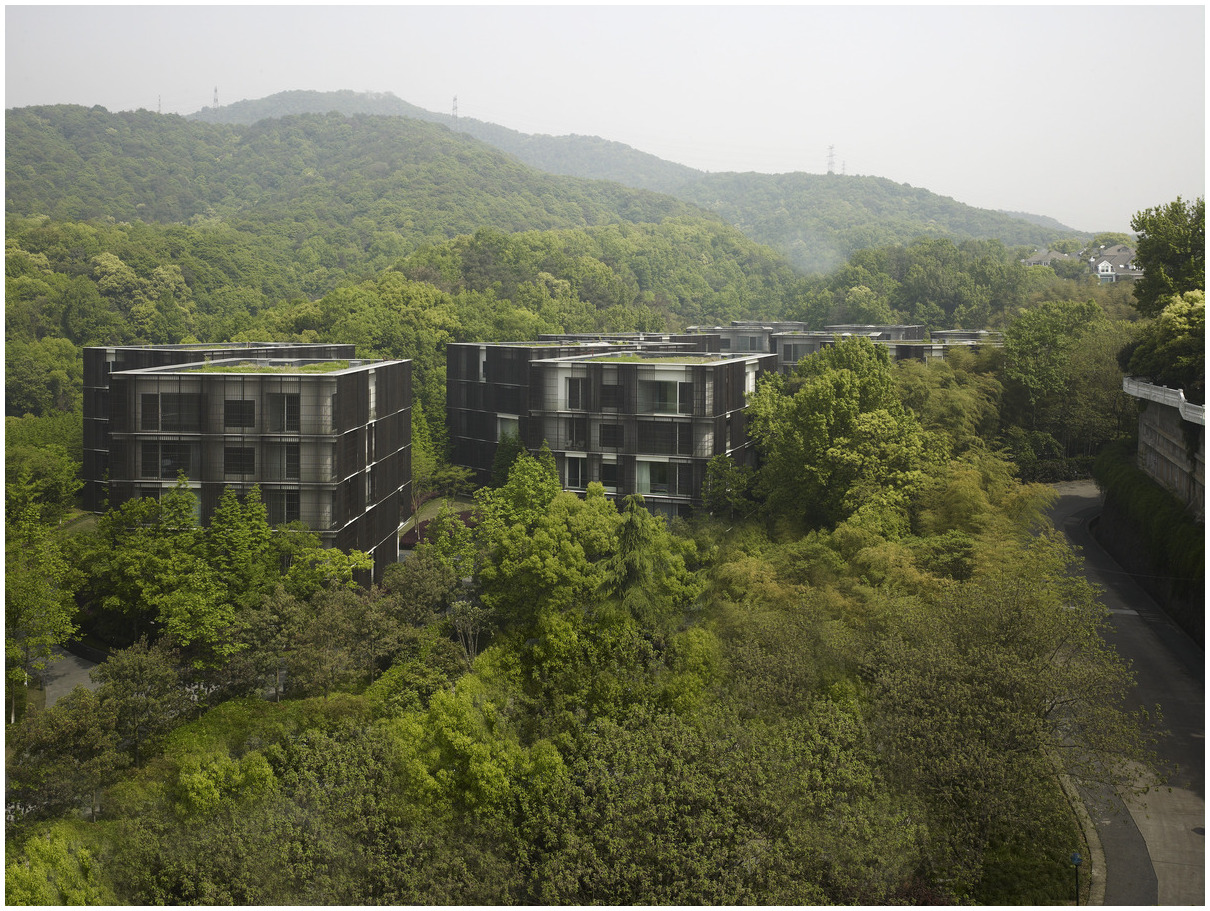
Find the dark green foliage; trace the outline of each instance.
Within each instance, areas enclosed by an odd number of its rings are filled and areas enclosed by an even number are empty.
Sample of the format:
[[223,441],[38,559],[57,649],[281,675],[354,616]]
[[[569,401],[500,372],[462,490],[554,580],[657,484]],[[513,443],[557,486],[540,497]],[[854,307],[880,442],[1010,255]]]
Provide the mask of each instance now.
[[506,433],[500,439],[493,461],[492,474],[492,485],[501,488],[506,482],[515,460],[526,450],[518,434]]
[[189,697],[178,669],[179,657],[161,641],[150,645],[145,638],[128,648],[115,652],[92,672],[93,679],[98,683],[97,699],[105,711],[112,713],[120,748],[130,753],[136,767],[147,757],[148,746],[189,718],[197,709]]
[[103,787],[111,783],[126,763],[118,751],[117,707],[113,699],[101,700],[96,693],[84,687],[78,687],[48,710],[31,712],[8,733],[7,742],[12,751],[6,800],[20,806],[23,818],[42,818],[75,813],[83,804],[95,820],[98,793]]
[[1171,297],[1194,291],[1205,291],[1205,200],[1201,197],[1192,202],[1185,202],[1179,196],[1173,202],[1136,213],[1131,223],[1131,229],[1138,233],[1136,261],[1144,271],[1143,277],[1133,284],[1137,309],[1146,316],[1157,316]]
[[1143,328],[1133,344],[1122,350],[1123,367],[1129,374],[1146,378],[1156,384],[1184,390],[1187,400],[1199,404],[1205,404],[1205,307],[1204,292],[1193,291],[1167,300],[1154,321]]
[[175,223],[218,217],[243,234],[270,222],[279,263],[290,255],[297,261],[293,271],[309,294],[331,288],[331,276],[356,262],[376,271],[420,242],[438,241],[489,223],[508,231],[572,227],[617,220],[654,221],[693,210],[667,197],[610,184],[543,175],[480,143],[436,125],[403,118],[307,114],[236,127],[192,122],[173,116],[60,106],[6,111],[7,212],[20,215],[44,214],[61,221],[113,217],[120,221]]

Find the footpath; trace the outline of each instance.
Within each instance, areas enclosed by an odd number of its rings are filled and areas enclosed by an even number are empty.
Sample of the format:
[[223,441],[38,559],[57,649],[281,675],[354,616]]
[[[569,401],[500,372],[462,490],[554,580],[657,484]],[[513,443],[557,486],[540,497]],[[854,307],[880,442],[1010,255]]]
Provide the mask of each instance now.
[[1097,543],[1090,529],[1101,509],[1100,493],[1092,481],[1053,485],[1061,497],[1051,513],[1055,525],[1083,552],[1086,578],[1103,590],[1103,601],[1111,614],[1108,640],[1131,665],[1137,680],[1128,704],[1162,708],[1164,736],[1157,747],[1157,758],[1168,784],[1139,798],[1083,793],[1104,849],[1104,904],[1116,906],[1145,904],[1205,906],[1204,701],[1204,653]]
[[55,658],[43,673],[43,685],[45,696],[45,707],[49,708],[56,702],[68,694],[77,686],[84,686],[90,689],[96,689],[97,685],[91,681],[89,674],[96,664],[73,655],[62,649],[55,648]]

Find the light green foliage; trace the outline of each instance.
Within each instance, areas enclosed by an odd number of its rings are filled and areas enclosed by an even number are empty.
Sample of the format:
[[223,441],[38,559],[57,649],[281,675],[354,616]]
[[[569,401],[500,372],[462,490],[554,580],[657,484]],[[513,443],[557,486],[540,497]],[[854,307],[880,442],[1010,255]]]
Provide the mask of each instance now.
[[1131,374],[1147,378],[1160,385],[1183,388],[1188,399],[1196,403],[1205,403],[1205,291],[1191,291],[1162,302],[1164,306],[1154,321],[1142,329],[1134,346],[1123,353],[1130,353],[1126,367]]
[[1021,390],[1028,407],[1036,415],[1047,407],[1053,407],[1053,401],[1066,391],[1065,370],[1070,354],[1084,330],[1094,321],[1104,317],[1094,302],[1046,302],[1031,310],[1021,313],[1005,333],[1005,376]]
[[1205,200],[1201,197],[1187,203],[1179,197],[1172,202],[1136,213],[1130,227],[1138,234],[1136,261],[1144,271],[1144,276],[1133,284],[1137,310],[1147,316],[1157,316],[1171,297],[1194,291],[1205,291]]
[[914,360],[903,361],[897,365],[896,378],[903,404],[914,412],[922,427],[930,433],[943,435],[949,439],[951,449],[955,454],[983,446],[985,441],[993,438],[998,428],[1001,384],[991,373],[977,371],[973,356],[963,349],[955,349],[942,361],[923,362]]
[[43,834],[34,835],[26,841],[15,859],[6,856],[5,875],[5,904],[11,906],[39,905],[46,906],[114,904],[114,896],[107,886],[92,851],[82,845],[68,825],[56,825]]
[[24,488],[17,498],[36,503],[41,520],[49,525],[59,522],[73,506],[75,494],[83,484],[78,478],[79,464],[70,458],[62,447],[53,444],[36,448],[18,445],[5,444],[6,488]]
[[[612,540],[618,521],[616,510],[605,498],[602,489],[584,500],[558,489],[557,479],[529,456],[521,456],[506,486],[481,497],[482,518],[476,532],[486,555],[479,574],[484,604],[494,611],[501,624],[524,625],[545,607],[560,611],[584,606],[595,594],[605,578],[604,558],[612,551]],[[546,483],[544,493],[536,483]]]
[[278,575],[277,554],[265,507],[260,497],[259,486],[254,486],[242,499],[233,487],[226,487],[204,533],[205,551],[208,565],[215,571],[226,590],[226,599],[232,604],[246,604],[256,599],[272,585]]
[[[1114,352],[1129,340],[1133,329],[1126,323],[1109,321],[1096,302],[1046,301],[1031,309],[1023,311],[1005,332],[1004,357],[1005,398],[1004,417],[1010,434],[1042,434],[1052,437],[1059,448],[1058,456],[1089,456],[1106,443],[1130,431],[1129,402],[1121,391],[1121,372],[1116,368]],[[1033,444],[1025,457],[1048,457],[1038,444]]]
[[254,751],[244,755],[237,761],[223,754],[205,760],[192,755],[178,773],[176,796],[178,812],[187,817],[205,817],[214,815],[223,805],[254,800],[275,786],[275,777],[272,769],[262,754]]
[[830,525],[866,507],[878,511],[891,510],[878,521],[896,523],[893,513],[902,513],[915,490],[923,483],[925,470],[939,458],[935,442],[922,432],[913,415],[902,407],[896,393],[895,374],[886,352],[864,339],[852,338],[803,360],[787,383],[777,376],[764,382],[751,402],[752,430],[766,460],[761,483],[774,508],[805,523],[808,527]]
[[373,570],[373,560],[366,553],[355,550],[345,552],[338,549],[322,547],[318,537],[301,523],[289,523],[278,528],[279,536],[277,540],[288,568],[283,583],[291,594],[299,598],[307,598],[328,586],[352,587],[356,585],[355,573]]
[[14,700],[13,688],[27,685],[30,675],[38,675],[53,659],[53,650],[75,635],[76,608],[73,595],[77,583],[59,540],[52,531],[41,523],[39,512],[28,496],[7,499],[5,514],[5,633],[7,690]]

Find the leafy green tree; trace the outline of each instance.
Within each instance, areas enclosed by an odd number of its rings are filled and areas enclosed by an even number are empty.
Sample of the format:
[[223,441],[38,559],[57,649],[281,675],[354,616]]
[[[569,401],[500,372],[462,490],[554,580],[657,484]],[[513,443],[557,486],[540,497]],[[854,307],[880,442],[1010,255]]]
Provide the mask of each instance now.
[[37,817],[63,815],[86,805],[95,820],[100,789],[115,779],[125,759],[117,750],[116,720],[112,703],[102,703],[95,693],[85,687],[78,687],[47,710],[30,712],[9,734],[9,744],[13,751],[8,767],[10,799]]
[[663,520],[648,512],[640,495],[630,495],[623,502],[621,520],[616,526],[616,550],[608,559],[600,589],[601,597],[616,602],[646,630],[666,632],[679,618],[679,613],[690,605],[701,589],[685,564],[684,555],[679,552]]
[[519,436],[512,433],[505,433],[498,442],[493,460],[492,475],[492,485],[496,487],[503,487],[507,481],[513,465],[521,454],[525,452],[525,448]]
[[80,465],[71,458],[63,447],[54,444],[38,447],[8,444],[5,448],[5,457],[8,485],[27,488],[29,499],[38,504],[41,521],[52,525],[62,520],[74,504],[76,494],[82,485],[78,476]]
[[1057,765],[1078,781],[1127,788],[1138,786],[1121,760],[1148,763],[1148,738],[1124,702],[1133,678],[1101,635],[1106,613],[1085,581],[1069,573],[1074,557],[1054,532],[1023,542],[1000,539],[981,556],[973,579],[924,602],[901,599],[888,607],[889,628],[869,652],[874,735],[892,783],[919,796],[927,810],[929,866],[935,879],[950,878],[959,895],[976,888],[998,845],[1011,841],[1020,827],[1053,817],[1047,806],[1064,800],[1053,783]]
[[702,490],[703,505],[711,514],[718,513],[733,518],[737,515],[745,516],[755,508],[751,495],[755,479],[755,471],[747,466],[739,465],[724,453],[712,458],[708,464]]
[[18,857],[6,856],[5,873],[5,903],[11,906],[33,905],[54,906],[114,903],[114,897],[106,883],[99,864],[91,851],[80,843],[66,824],[53,827],[45,833],[32,836],[22,845]]
[[321,694],[326,698],[356,677],[358,670],[357,651],[359,647],[357,621],[362,612],[361,597],[352,587],[330,586],[316,592],[305,602],[293,602],[294,613],[287,622],[287,634],[290,645],[287,661],[291,689],[308,695]]
[[776,376],[765,381],[751,400],[752,430],[765,459],[760,484],[774,510],[817,528],[832,525],[859,510],[863,504],[881,502],[889,505],[892,525],[905,521],[908,498],[922,482],[924,469],[936,460],[933,445],[899,401],[889,354],[866,339],[852,338],[803,360],[787,382]]
[[266,509],[260,497],[259,486],[254,486],[242,499],[233,487],[225,488],[204,535],[206,560],[226,590],[226,598],[230,603],[243,606],[258,600],[277,580],[280,574],[277,549],[274,545],[272,529],[268,522]]
[[188,719],[195,708],[185,690],[178,670],[176,654],[161,641],[150,645],[144,637],[128,648],[112,653],[108,659],[92,670],[91,677],[99,684],[96,695],[102,709],[113,714],[120,747],[130,750],[135,765],[139,766],[147,757],[147,746]]
[[[1047,301],[1021,313],[1004,333],[1004,418],[1027,433],[1049,434],[1059,445],[1059,455],[1084,455],[1118,434],[1118,422],[1113,416],[1122,414],[1122,404],[1117,399],[1122,383],[1111,352],[1130,330],[1109,324],[1099,306],[1092,301]],[[1110,426],[1089,422],[1103,409],[1110,417]],[[1083,414],[1085,405],[1094,409],[1093,414]]]
[[1201,404],[1205,399],[1205,292],[1191,291],[1169,300],[1152,323],[1142,329],[1136,343],[1123,349],[1122,353],[1126,360],[1125,368],[1133,375],[1146,377],[1158,384],[1183,389],[1189,401]]
[[1205,291],[1205,206],[1203,197],[1187,203],[1178,196],[1173,202],[1136,213],[1131,222],[1131,227],[1138,235],[1136,261],[1144,271],[1144,276],[1133,284],[1137,310],[1147,316],[1157,316],[1165,305],[1165,299],[1192,291]]
[[27,686],[31,676],[37,676],[54,658],[54,649],[69,640],[77,631],[75,620],[77,610],[73,595],[76,582],[58,539],[41,523],[37,508],[28,496],[18,499],[8,498],[5,511],[5,623],[7,688],[12,700],[12,716],[15,721],[17,707],[16,688]]
[[83,365],[81,351],[69,339],[53,336],[26,341],[15,338],[7,341],[5,347],[6,414],[16,416],[30,414],[38,416],[57,411],[76,412],[82,408]]
[[86,577],[82,586],[85,602],[98,610],[102,631],[116,638],[155,633],[171,618],[177,632],[191,638],[192,615],[215,635],[222,623],[212,624],[212,607],[220,596],[217,580],[201,558],[202,533],[195,518],[197,500],[183,477],[158,500],[147,498],[132,499],[99,518],[94,533],[80,539],[80,563],[86,567]]

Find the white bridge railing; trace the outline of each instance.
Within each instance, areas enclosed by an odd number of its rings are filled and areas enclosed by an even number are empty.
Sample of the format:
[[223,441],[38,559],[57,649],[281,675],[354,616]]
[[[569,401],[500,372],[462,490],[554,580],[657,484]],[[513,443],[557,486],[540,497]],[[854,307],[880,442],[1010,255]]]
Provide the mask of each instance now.
[[1183,390],[1160,386],[1130,377],[1124,377],[1123,382],[1123,391],[1132,396],[1177,408],[1185,421],[1205,425],[1204,406],[1191,403],[1186,400]]

